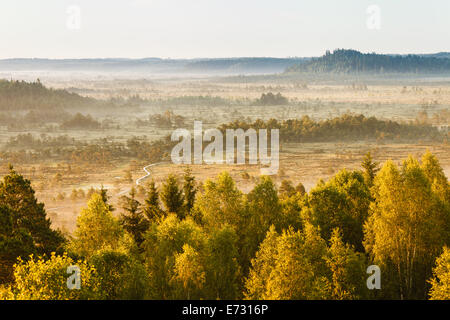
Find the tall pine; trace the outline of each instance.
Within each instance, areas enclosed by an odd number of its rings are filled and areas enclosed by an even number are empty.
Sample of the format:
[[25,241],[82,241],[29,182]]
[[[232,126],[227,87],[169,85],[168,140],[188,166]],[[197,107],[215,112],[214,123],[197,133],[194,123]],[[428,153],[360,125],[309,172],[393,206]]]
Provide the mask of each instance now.
[[125,195],[121,197],[121,200],[123,212],[120,219],[122,225],[124,229],[132,235],[137,245],[140,246],[144,239],[144,234],[149,227],[149,221],[145,217],[141,209],[141,204],[136,198],[136,192],[134,188],[132,188],[128,197]]
[[145,215],[149,221],[158,221],[163,217],[163,213],[164,213],[161,209],[159,203],[159,194],[154,181],[153,179],[148,185],[147,189],[146,198],[145,198],[143,207],[143,211]]
[[165,183],[163,185],[161,193],[161,199],[164,205],[167,212],[170,213],[176,213],[179,219],[184,218],[183,205],[183,199],[182,190],[179,188],[177,179],[174,174],[170,174],[167,178]]

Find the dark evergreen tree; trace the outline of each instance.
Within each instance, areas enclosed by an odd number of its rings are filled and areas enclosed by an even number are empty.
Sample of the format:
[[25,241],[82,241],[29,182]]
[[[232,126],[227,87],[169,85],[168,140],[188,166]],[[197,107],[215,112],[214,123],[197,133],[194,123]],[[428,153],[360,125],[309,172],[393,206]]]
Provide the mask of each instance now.
[[109,203],[110,196],[107,194],[108,190],[104,188],[104,187],[102,183],[101,188],[99,191],[100,196],[101,196],[104,203],[108,206],[108,210],[112,212],[116,209]]
[[2,280],[7,280],[10,275],[12,265],[16,262],[17,257],[27,258],[29,254],[33,253],[50,255],[51,252],[59,252],[65,240],[61,233],[58,231],[51,229],[51,221],[47,218],[43,203],[39,203],[36,198],[32,187],[30,181],[20,175],[10,166],[9,172],[0,183],[0,265],[4,265],[6,269],[1,268],[0,283]]
[[148,184],[148,188],[146,197],[144,201],[144,204],[143,211],[145,215],[149,221],[158,221],[163,217],[164,213],[160,207],[159,200],[159,194],[156,187],[154,180],[153,180]]
[[135,199],[136,195],[136,191],[133,187],[130,192],[129,196],[122,196],[121,199],[122,208],[124,211],[121,215],[120,221],[126,231],[130,233],[133,237],[139,247],[144,240],[144,234],[149,227],[149,221],[145,217],[141,209],[141,205],[139,201]]
[[177,179],[174,174],[170,174],[167,179],[163,186],[161,193],[161,199],[165,207],[167,212],[176,213],[180,219],[184,218],[183,205],[183,197],[182,192],[179,188]]
[[365,183],[366,183],[368,187],[372,187],[375,176],[378,170],[379,163],[373,161],[370,151],[365,156],[362,162],[361,166],[362,166],[364,170],[363,174]]
[[187,216],[188,215],[193,207],[194,206],[195,198],[197,190],[195,184],[195,177],[191,174],[191,170],[189,168],[185,170],[184,179],[183,191],[184,201],[184,205]]

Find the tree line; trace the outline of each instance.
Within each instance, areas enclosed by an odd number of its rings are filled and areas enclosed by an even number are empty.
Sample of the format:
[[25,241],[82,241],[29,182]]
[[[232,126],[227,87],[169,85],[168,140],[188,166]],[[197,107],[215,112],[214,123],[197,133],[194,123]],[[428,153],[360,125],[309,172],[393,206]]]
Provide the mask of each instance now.
[[[342,170],[326,182],[321,180],[308,193],[301,183],[284,180],[278,189],[270,177],[263,175],[247,195],[240,190],[227,172],[199,184],[188,168],[182,178],[171,174],[159,187],[152,180],[147,184],[145,197],[139,201],[134,188],[113,205],[104,187],[93,193],[85,208],[79,214],[75,231],[70,235],[53,230],[42,203],[38,202],[29,182],[12,168],[0,183],[0,298],[7,299],[410,299],[450,299],[450,187],[437,158],[427,151],[420,161],[410,155],[400,166],[389,160],[381,166],[367,153],[359,170]],[[381,269],[381,290],[369,290],[366,285],[367,267],[375,264]],[[67,267],[76,264],[81,272],[81,290],[71,290],[66,287]]]
[[148,141],[147,137],[133,137],[124,142],[118,142],[105,138],[97,139],[89,142],[76,140],[66,135],[51,137],[44,134],[37,137],[29,134],[20,134],[9,139],[0,153],[0,157],[8,162],[21,163],[32,163],[44,160],[53,159],[66,161],[70,163],[96,164],[107,165],[116,160],[127,159],[131,158],[153,162],[157,162],[167,158],[172,148],[176,143],[171,141],[169,136],[160,139],[155,141]]
[[252,128],[256,130],[261,129],[280,129],[280,140],[287,142],[317,142],[348,141],[375,140],[395,140],[406,141],[411,140],[415,141],[425,139],[447,140],[446,134],[438,132],[438,129],[429,124],[417,122],[401,123],[390,120],[382,120],[375,117],[366,117],[363,115],[346,114],[330,119],[316,121],[305,115],[301,118],[283,120],[271,119],[266,121],[259,119],[252,123],[244,120],[238,120],[219,126],[224,133],[226,129],[236,129],[241,128],[245,130]]
[[378,74],[389,73],[450,73],[450,58],[425,57],[418,55],[392,55],[369,53],[365,54],[355,50],[337,49],[331,53],[328,50],[325,55],[293,66],[286,69],[286,73],[374,73]]
[[88,97],[84,97],[76,93],[70,92],[65,89],[53,89],[45,87],[38,79],[32,82],[13,80],[0,80],[0,111],[20,111],[27,110],[52,111],[61,112],[61,110],[71,110],[79,108],[91,108],[89,109],[123,106],[135,106],[143,101],[137,96],[132,96],[127,99],[119,98],[113,98],[103,101]]

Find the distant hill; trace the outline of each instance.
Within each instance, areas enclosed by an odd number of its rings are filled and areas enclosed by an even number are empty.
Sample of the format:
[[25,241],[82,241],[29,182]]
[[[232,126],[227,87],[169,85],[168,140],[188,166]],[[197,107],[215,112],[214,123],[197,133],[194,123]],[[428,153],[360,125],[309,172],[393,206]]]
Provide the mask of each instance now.
[[76,71],[91,72],[107,72],[115,73],[119,72],[185,74],[193,73],[202,74],[224,74],[228,75],[237,74],[254,74],[277,73],[283,72],[287,68],[303,61],[307,61],[309,58],[266,58],[235,58],[193,59],[163,59],[159,58],[127,59],[112,58],[108,59],[8,59],[0,60],[0,71],[63,71],[72,72]]
[[427,57],[444,58],[446,58],[450,59],[450,52],[438,52],[440,53],[426,54],[421,54],[418,56]]
[[326,54],[318,58],[313,58],[309,61],[287,68],[286,73],[374,73],[378,74],[391,73],[411,73],[415,74],[432,73],[450,73],[450,59],[447,57],[448,53],[443,53],[427,55],[390,55],[370,53],[365,54],[355,50],[336,49],[332,54],[328,50]]
[[65,90],[58,90],[46,88],[39,80],[35,82],[30,83],[22,81],[12,81],[0,80],[0,111],[46,110],[60,110],[66,108],[68,109],[78,107],[94,107],[102,104],[92,98],[84,97],[77,94],[69,92]]

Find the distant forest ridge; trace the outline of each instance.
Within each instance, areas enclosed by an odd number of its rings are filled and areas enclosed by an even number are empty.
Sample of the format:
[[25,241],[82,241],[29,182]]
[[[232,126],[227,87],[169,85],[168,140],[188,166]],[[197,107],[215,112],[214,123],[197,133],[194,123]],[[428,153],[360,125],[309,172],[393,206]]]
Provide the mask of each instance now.
[[0,59],[0,72],[17,71],[76,71],[113,73],[128,72],[132,73],[183,74],[222,74],[226,75],[235,74],[263,74],[288,72],[289,73],[338,73],[369,72],[384,73],[388,72],[401,73],[445,73],[450,71],[450,52],[444,52],[428,54],[381,54],[369,53],[365,54],[355,50],[336,49],[332,54],[328,51],[323,57],[291,57],[285,58],[263,57],[198,58],[194,59],[147,58],[137,59],[119,58],[65,59],[48,59],[26,58]]
[[64,108],[87,107],[92,107],[104,103],[92,98],[81,96],[75,93],[71,93],[63,89],[53,89],[45,87],[38,79],[36,82],[14,81],[0,80],[0,111],[11,111],[34,110],[59,110]]
[[306,62],[292,66],[287,68],[286,73],[374,73],[378,74],[391,73],[409,73],[413,74],[426,73],[450,74],[450,54],[445,52],[436,54],[410,55],[393,55],[370,53],[364,53],[354,50],[337,49],[332,52],[328,51],[321,57],[312,59]]
[[133,59],[114,58],[100,59],[8,59],[0,60],[0,71],[43,71],[41,70],[55,71],[120,72],[138,72],[161,73],[193,73],[244,74],[281,73],[287,68],[296,64],[309,60],[311,58],[282,58],[260,57],[243,58],[179,59],[167,59],[155,58]]

